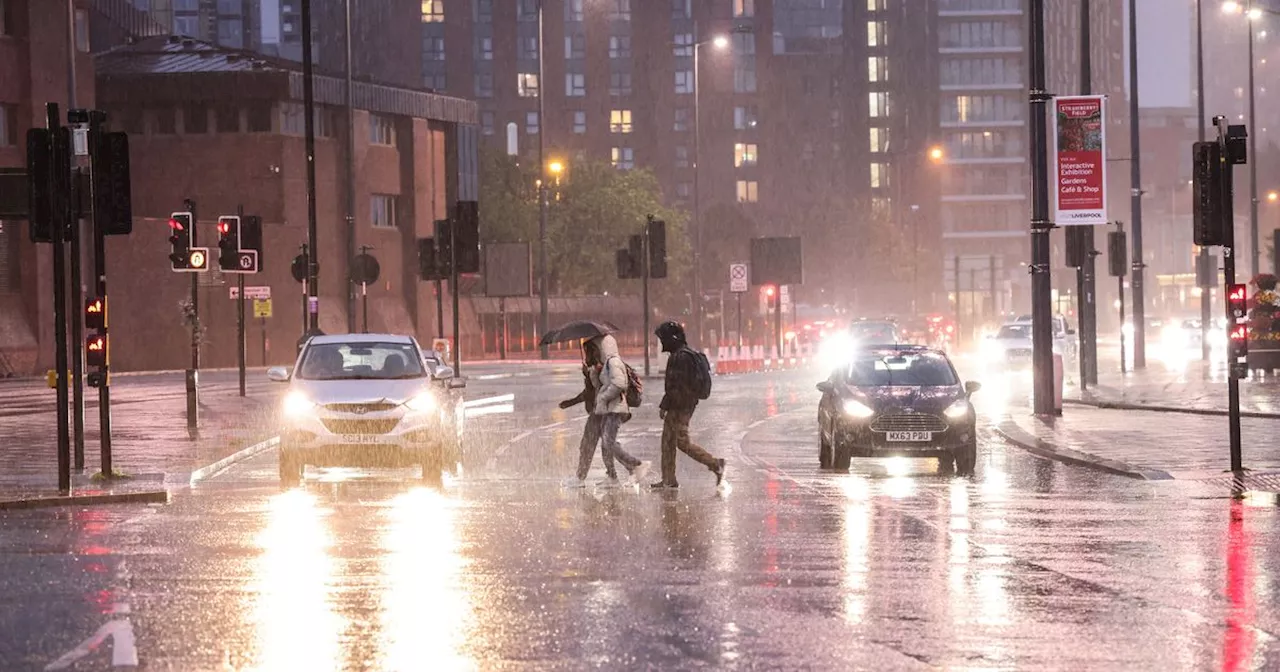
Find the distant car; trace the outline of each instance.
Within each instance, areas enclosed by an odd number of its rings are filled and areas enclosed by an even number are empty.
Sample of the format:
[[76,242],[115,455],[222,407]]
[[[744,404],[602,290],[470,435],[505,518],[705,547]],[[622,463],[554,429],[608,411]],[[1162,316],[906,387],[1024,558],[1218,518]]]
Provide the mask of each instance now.
[[462,458],[463,409],[460,389],[463,384],[433,351],[423,351],[412,337],[386,334],[319,335],[305,342],[292,372],[281,366],[267,370],[270,380],[290,383],[282,404],[283,427],[280,439],[279,473],[282,485],[296,485],[303,477],[305,466],[397,467],[421,466],[424,480],[439,481],[444,470],[454,471]]
[[823,468],[847,470],[853,457],[883,457],[892,456],[937,457],[944,467],[965,475],[972,474],[977,463],[976,415],[968,398],[981,387],[975,381],[963,385],[947,355],[939,350],[918,346],[866,348],[855,354],[847,365],[833,372],[817,387],[822,393],[818,411],[820,442],[819,464]]
[[893,345],[902,343],[902,336],[895,322],[884,320],[860,320],[850,324],[848,331],[849,336],[860,346],[879,345]]
[[[993,334],[984,339],[980,346],[983,359],[987,364],[998,364],[1013,368],[1031,365],[1033,348],[1032,323],[1028,316],[1016,321],[1004,324]],[[1052,351],[1063,356],[1065,365],[1076,360],[1077,343],[1074,338],[1074,331],[1070,329],[1064,317],[1060,315],[1054,315],[1051,324]]]
[[823,371],[830,371],[847,363],[852,355],[863,348],[874,346],[893,345],[903,343],[902,335],[895,323],[887,320],[858,320],[851,323],[847,329],[830,332],[823,340],[819,348],[818,361]]

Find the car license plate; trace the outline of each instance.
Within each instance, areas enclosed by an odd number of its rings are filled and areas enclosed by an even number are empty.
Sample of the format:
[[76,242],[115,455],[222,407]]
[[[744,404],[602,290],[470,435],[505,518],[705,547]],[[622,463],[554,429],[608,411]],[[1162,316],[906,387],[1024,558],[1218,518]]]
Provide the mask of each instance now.
[[385,435],[369,434],[345,434],[340,437],[342,442],[348,444],[357,444],[366,445],[381,444],[387,442],[387,438]]
[[899,431],[895,432],[887,432],[887,441],[892,442],[929,442],[932,438],[932,432],[912,431]]

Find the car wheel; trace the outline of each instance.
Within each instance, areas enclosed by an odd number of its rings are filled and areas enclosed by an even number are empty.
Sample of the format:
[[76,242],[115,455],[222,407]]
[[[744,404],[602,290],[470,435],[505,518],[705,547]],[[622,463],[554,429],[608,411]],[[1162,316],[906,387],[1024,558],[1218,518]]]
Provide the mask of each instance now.
[[965,476],[970,476],[974,474],[976,466],[977,454],[977,445],[976,436],[972,436],[970,440],[962,447],[958,449],[954,454],[955,469],[958,475]]
[[821,469],[831,469],[833,460],[833,452],[831,443],[826,437],[826,433],[819,427],[820,443],[820,449],[819,460]]
[[851,465],[852,453],[852,448],[842,438],[837,430],[833,430],[832,440],[834,451],[834,457],[832,467],[838,471],[848,471]]
[[298,486],[301,482],[305,466],[305,462],[295,451],[281,448],[279,458],[279,476],[281,486],[286,488]]

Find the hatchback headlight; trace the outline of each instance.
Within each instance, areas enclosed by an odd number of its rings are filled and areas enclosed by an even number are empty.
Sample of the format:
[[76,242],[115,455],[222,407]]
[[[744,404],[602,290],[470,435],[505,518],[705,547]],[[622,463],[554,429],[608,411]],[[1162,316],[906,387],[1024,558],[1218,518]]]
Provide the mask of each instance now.
[[971,411],[971,405],[969,401],[964,399],[959,399],[944,410],[944,415],[951,419],[960,419],[968,416]]
[[433,394],[429,392],[424,392],[411,398],[403,404],[405,407],[414,412],[430,412],[436,408],[436,400]]
[[282,403],[282,410],[287,417],[299,417],[308,414],[315,408],[316,404],[312,401],[303,393],[296,391],[292,391],[285,396]]
[[848,416],[861,419],[868,418],[874,415],[875,411],[865,404],[856,400],[848,400],[844,402],[843,409]]

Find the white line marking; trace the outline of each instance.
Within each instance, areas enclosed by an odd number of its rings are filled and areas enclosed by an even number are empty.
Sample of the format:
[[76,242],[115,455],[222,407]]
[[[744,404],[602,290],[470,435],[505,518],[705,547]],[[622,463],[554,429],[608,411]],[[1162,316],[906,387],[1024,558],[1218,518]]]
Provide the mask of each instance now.
[[469,408],[477,406],[509,402],[513,402],[515,397],[513,393],[500,395],[465,401],[462,404],[463,408]]
[[112,638],[112,667],[138,666],[138,660],[133,629],[130,620],[126,618],[111,621],[103,625],[90,637],[62,656],[45,667],[45,671],[61,670],[69,668],[76,662],[94,652],[108,638]]
[[207,480],[237,463],[255,456],[279,444],[280,440],[278,436],[246,447],[227,457],[192,472],[188,483],[193,486],[202,480]]
[[501,414],[507,414],[514,413],[514,404],[503,404],[499,405],[487,406],[476,408],[465,409],[464,413],[466,418],[471,418],[480,417],[488,415]]
[[551,423],[525,431],[520,433],[497,448],[487,463],[486,468],[491,469],[495,466],[496,460],[504,454],[510,446],[532,435],[537,432],[543,431],[572,422],[584,420],[589,416],[585,415],[575,417]]

